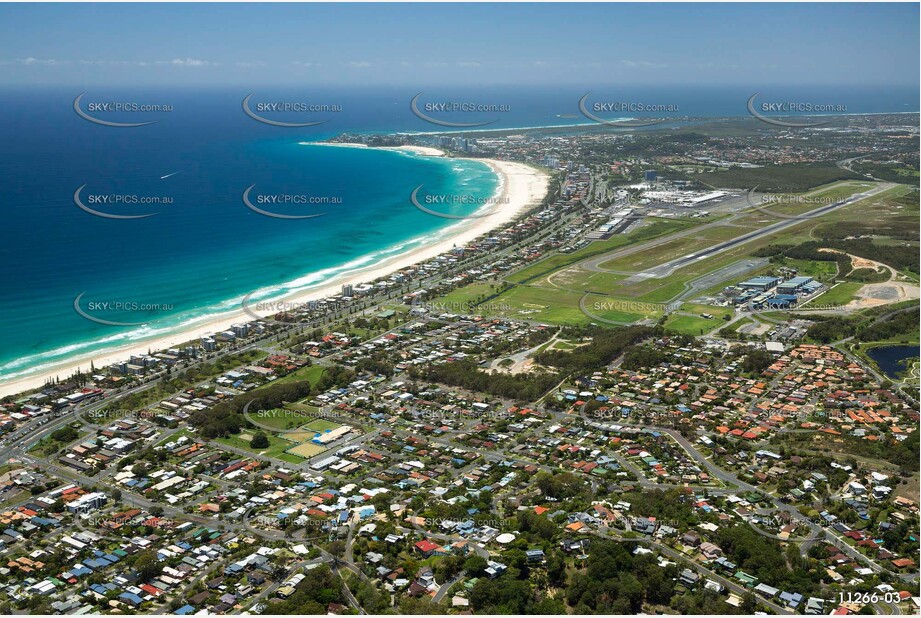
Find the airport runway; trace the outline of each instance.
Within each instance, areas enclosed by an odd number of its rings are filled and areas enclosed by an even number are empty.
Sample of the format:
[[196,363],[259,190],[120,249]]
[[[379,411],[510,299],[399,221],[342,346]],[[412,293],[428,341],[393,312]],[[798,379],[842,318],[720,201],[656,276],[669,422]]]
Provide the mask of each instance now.
[[865,192],[856,194],[844,200],[818,208],[803,214],[799,219],[783,220],[763,228],[715,245],[710,248],[691,253],[633,276],[622,283],[652,278],[664,278],[676,270],[696,261],[705,259],[737,246],[750,242],[766,235],[773,234],[800,223],[807,219],[817,218],[833,211],[880,193],[893,187],[894,183],[885,183]]

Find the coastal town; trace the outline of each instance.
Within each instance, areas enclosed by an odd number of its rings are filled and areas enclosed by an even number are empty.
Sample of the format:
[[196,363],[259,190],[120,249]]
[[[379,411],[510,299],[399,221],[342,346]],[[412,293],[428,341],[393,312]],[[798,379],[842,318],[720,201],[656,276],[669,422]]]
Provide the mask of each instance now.
[[530,168],[544,189],[505,222],[480,227],[462,243],[371,280],[343,282],[338,292],[305,300],[242,303],[234,323],[182,342],[49,378],[0,400],[0,553],[0,604],[3,613],[281,614],[662,613],[845,615],[919,613],[919,592],[918,189],[898,179],[900,169],[917,165],[917,118],[893,114],[791,135],[709,120],[685,134],[552,129],[436,135],[341,136],[333,142],[416,149],[428,156],[484,158]]

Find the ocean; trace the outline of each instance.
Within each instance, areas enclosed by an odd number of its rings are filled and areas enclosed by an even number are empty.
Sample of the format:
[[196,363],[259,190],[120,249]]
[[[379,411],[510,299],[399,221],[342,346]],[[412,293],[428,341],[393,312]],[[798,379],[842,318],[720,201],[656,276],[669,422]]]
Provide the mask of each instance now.
[[[238,309],[243,296],[252,292],[254,301],[302,290],[439,238],[455,221],[427,215],[412,206],[408,196],[420,184],[431,194],[489,197],[499,181],[486,165],[472,160],[446,160],[396,152],[304,145],[343,133],[428,132],[449,129],[427,123],[412,113],[410,99],[421,92],[420,101],[486,103],[507,107],[495,112],[429,114],[457,123],[495,119],[488,128],[550,126],[589,122],[579,114],[578,99],[592,89],[523,89],[474,92],[440,89],[341,90],[322,89],[290,91],[245,87],[169,89],[34,88],[2,90],[4,120],[0,125],[0,172],[6,221],[0,251],[0,381],[23,376],[50,364],[130,342],[166,335],[183,326]],[[617,90],[595,88],[593,99],[677,105],[681,116],[746,116],[745,102],[755,89]],[[846,104],[848,113],[917,112],[917,93],[814,89],[761,89],[773,99]],[[240,101],[253,91],[255,102],[326,104],[321,112],[276,113],[269,104],[261,116],[289,122],[324,122],[310,127],[279,127],[255,121],[244,113]],[[73,109],[74,98],[86,90],[80,109],[109,122],[158,122],[136,128],[102,126],[80,117]],[[158,112],[111,112],[100,107],[103,102],[162,106]],[[247,208],[241,195],[251,186],[250,202],[267,212],[291,216],[322,215],[299,219],[268,217]],[[86,208],[108,214],[154,216],[125,220],[95,216],[78,207],[73,196],[80,187],[79,199]],[[79,315],[74,306],[77,297],[84,312],[118,325],[97,323]],[[475,205],[444,210],[453,214],[470,214]],[[159,203],[130,203],[153,196]]]

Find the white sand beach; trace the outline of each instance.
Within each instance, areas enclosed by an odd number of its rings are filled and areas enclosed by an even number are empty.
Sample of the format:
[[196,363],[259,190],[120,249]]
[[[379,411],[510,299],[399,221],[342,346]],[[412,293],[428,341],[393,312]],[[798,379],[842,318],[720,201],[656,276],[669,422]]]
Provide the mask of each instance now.
[[[400,145],[402,146],[373,147],[374,149],[379,150],[399,151],[426,156],[431,156],[440,157],[445,156],[445,153],[437,148],[431,147],[411,145]],[[299,142],[303,145],[313,145],[327,147],[369,148],[368,145],[360,143],[336,142]]]
[[[520,213],[538,204],[546,194],[550,177],[545,173],[522,163],[479,158],[500,177],[500,185],[489,215],[463,220],[451,228],[452,234],[446,235],[436,244],[420,247],[363,269],[345,274],[312,288],[272,301],[296,304],[340,294],[342,285],[368,283],[449,251],[456,245],[461,246],[512,220]],[[30,375],[3,381],[0,385],[0,397],[40,387],[50,378],[58,377],[63,380],[79,369],[88,373],[91,361],[97,369],[126,359],[133,355],[167,350],[209,334],[226,330],[234,323],[253,321],[253,316],[240,309],[208,321],[163,337],[148,339],[61,362]],[[427,156],[444,156],[444,152],[434,148],[415,146],[386,147],[387,149]],[[325,147],[368,147],[362,144],[337,144],[316,144]],[[262,316],[276,311],[257,312],[249,311]]]

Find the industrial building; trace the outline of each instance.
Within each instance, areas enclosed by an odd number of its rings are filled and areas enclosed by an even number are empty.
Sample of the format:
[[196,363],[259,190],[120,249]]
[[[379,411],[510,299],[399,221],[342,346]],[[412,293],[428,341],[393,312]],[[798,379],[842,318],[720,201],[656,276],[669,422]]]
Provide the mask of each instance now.
[[781,281],[780,277],[770,276],[758,276],[742,282],[737,285],[740,287],[764,292],[778,285]]
[[801,276],[797,276],[783,282],[779,283],[776,290],[778,294],[797,294],[803,292],[807,284],[813,281],[813,277]]

